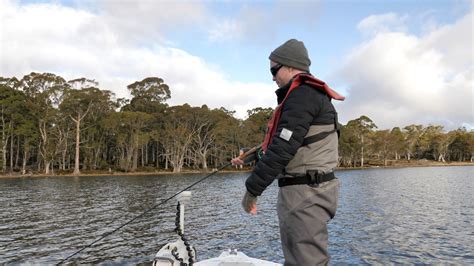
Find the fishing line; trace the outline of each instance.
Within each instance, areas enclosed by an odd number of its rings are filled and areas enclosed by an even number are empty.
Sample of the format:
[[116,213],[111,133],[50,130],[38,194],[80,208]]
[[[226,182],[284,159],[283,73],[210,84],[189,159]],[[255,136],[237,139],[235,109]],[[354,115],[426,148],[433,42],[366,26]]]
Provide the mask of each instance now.
[[226,167],[231,165],[233,163],[227,163],[216,170],[212,173],[192,184],[187,187],[176,193],[172,196],[155,205],[148,209],[144,212],[113,230],[113,231],[106,233],[91,243],[85,246],[66,258],[60,261],[58,264],[61,264],[65,262],[87,248],[91,247],[93,245],[108,236],[116,232],[125,226],[131,223],[137,219],[143,216],[152,210],[161,205],[162,205],[178,195],[183,192],[202,182],[215,174]]

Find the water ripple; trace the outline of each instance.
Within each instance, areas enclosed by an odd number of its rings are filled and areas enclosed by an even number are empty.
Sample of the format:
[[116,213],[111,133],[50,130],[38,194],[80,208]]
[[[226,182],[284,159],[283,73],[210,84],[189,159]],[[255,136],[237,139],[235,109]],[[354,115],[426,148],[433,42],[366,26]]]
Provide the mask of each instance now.
[[[351,171],[340,171],[337,175],[342,183],[341,194],[336,218],[329,224],[332,264],[440,264],[451,263],[474,264],[474,232],[473,228],[474,208],[474,167],[437,167],[431,168],[383,169]],[[141,176],[17,178],[0,180],[0,264],[12,263],[54,264],[103,235],[107,233],[204,176],[200,174],[177,176]],[[240,205],[246,174],[220,174],[193,188],[193,200],[186,208],[186,236],[197,249],[199,260],[213,257],[230,248],[236,248],[254,257],[283,263],[276,210],[277,187],[274,183],[258,200],[258,216],[251,216],[244,213]],[[161,246],[178,238],[174,231],[175,223],[176,201],[172,200],[80,253],[70,261],[76,263],[114,265],[148,263]]]

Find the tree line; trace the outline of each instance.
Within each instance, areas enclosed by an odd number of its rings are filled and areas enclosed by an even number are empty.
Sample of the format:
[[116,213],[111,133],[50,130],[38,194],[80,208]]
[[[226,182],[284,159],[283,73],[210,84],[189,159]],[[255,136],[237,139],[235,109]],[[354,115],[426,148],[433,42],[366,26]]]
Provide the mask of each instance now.
[[[78,174],[82,171],[121,171],[125,172],[165,170],[180,172],[183,168],[196,169],[216,168],[238,155],[239,148],[255,146],[263,140],[267,122],[273,110],[269,108],[256,108],[247,111],[249,116],[245,120],[234,118],[235,113],[224,108],[211,109],[206,106],[194,107],[187,104],[170,107],[166,102],[171,96],[171,90],[160,77],[149,77],[126,86],[133,98],[117,98],[112,91],[101,89],[95,79],[79,78],[68,81],[53,73],[33,73],[19,79],[15,77],[0,77],[0,168],[2,173],[71,173]],[[472,161],[474,157],[474,133],[462,128],[445,133],[442,126],[431,126],[414,125],[388,130],[378,130],[373,121],[365,115],[341,125],[340,150],[340,166],[365,166],[368,160],[379,160],[386,166],[390,160],[427,159],[441,161]]]

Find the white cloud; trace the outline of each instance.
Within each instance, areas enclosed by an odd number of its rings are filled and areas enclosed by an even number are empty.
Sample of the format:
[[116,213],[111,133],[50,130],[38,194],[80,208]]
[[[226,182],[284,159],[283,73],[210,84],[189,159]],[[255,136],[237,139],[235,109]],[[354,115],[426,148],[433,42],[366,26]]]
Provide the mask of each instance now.
[[230,19],[226,19],[226,20],[219,22],[221,23],[216,23],[214,27],[209,30],[209,37],[210,41],[216,42],[219,41],[225,41],[232,40],[236,36],[241,35],[240,25],[238,24],[236,20]]
[[[273,41],[285,27],[297,27],[308,32],[314,31],[319,15],[321,8],[321,3],[317,1],[276,1],[273,6],[265,2],[255,2],[250,5],[242,5],[231,19],[217,16],[215,19],[209,21],[210,26],[208,32],[210,41],[218,41],[222,42],[229,41],[244,41],[247,43],[265,44]],[[298,14],[297,16],[289,15],[290,14]]]
[[165,33],[175,30],[178,30],[191,25],[195,27],[203,23],[207,20],[207,10],[203,2],[193,1],[154,1],[150,0],[140,1],[119,1],[101,0],[95,2],[94,7],[104,23],[110,26],[114,32],[121,36],[121,41],[134,43],[139,42],[143,42],[148,43],[152,40],[163,42]]
[[392,31],[406,31],[406,27],[405,23],[407,16],[401,17],[395,13],[385,13],[387,14],[376,15],[372,15],[363,19],[357,26],[358,30],[366,34],[374,34]]
[[[354,119],[354,114],[367,115],[381,128],[389,128],[395,126],[404,126],[415,123],[424,125],[433,124],[445,125],[447,129],[451,129],[467,125],[474,128],[473,91],[473,74],[474,69],[473,50],[472,12],[452,24],[437,28],[423,36],[419,37],[402,32],[385,31],[379,32],[371,39],[355,48],[349,56],[343,68],[337,71],[337,77],[347,84],[349,94],[345,103],[339,105],[341,116],[350,119]],[[364,25],[369,25],[369,19],[363,19]]]
[[257,7],[253,7],[243,6],[233,18],[227,18],[217,17],[209,21],[211,25],[208,30],[209,40],[215,42],[240,41],[253,40],[257,42],[268,41],[269,37],[275,35],[275,29],[271,25],[271,16],[268,15],[268,12],[263,12]]
[[[132,42],[122,42],[126,33],[135,31],[139,24],[132,24],[127,28],[119,29],[129,18],[140,15],[137,9],[149,9],[154,1],[146,2],[139,7],[131,7],[126,4],[105,8],[103,12],[93,12],[52,4],[33,4],[22,6],[17,3],[3,0],[0,4],[2,27],[1,31],[0,64],[0,76],[19,78],[33,71],[55,73],[67,79],[85,77],[99,81],[101,89],[108,89],[116,93],[118,97],[129,97],[126,85],[150,76],[160,76],[171,88],[171,104],[180,104],[187,103],[198,106],[205,104],[212,108],[225,107],[231,110],[236,110],[239,117],[245,117],[247,109],[257,106],[273,106],[274,102],[273,88],[272,84],[254,83],[242,83],[229,80],[220,70],[201,59],[184,51],[163,45],[158,42],[149,46],[132,45]],[[143,32],[153,34],[150,25],[143,25]],[[110,18],[119,15],[123,17],[124,23]],[[155,23],[151,12],[147,16],[150,24]],[[171,13],[167,21],[173,21]],[[163,9],[164,13],[173,11]],[[141,38],[138,34],[137,41]],[[131,8],[127,14],[127,8]]]

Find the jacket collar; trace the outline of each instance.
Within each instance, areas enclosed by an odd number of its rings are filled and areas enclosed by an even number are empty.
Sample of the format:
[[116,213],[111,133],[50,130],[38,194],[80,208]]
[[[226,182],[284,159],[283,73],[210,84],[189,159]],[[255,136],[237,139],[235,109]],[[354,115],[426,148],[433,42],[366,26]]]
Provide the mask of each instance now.
[[292,83],[298,76],[302,74],[307,75],[312,75],[309,73],[300,73],[298,74],[297,74],[286,84],[275,91],[277,98],[277,99],[279,105],[284,99],[287,94],[289,89],[290,89]]
[[277,89],[275,92],[277,96],[277,101],[279,105],[284,99],[287,94],[293,80],[292,78],[287,84]]

